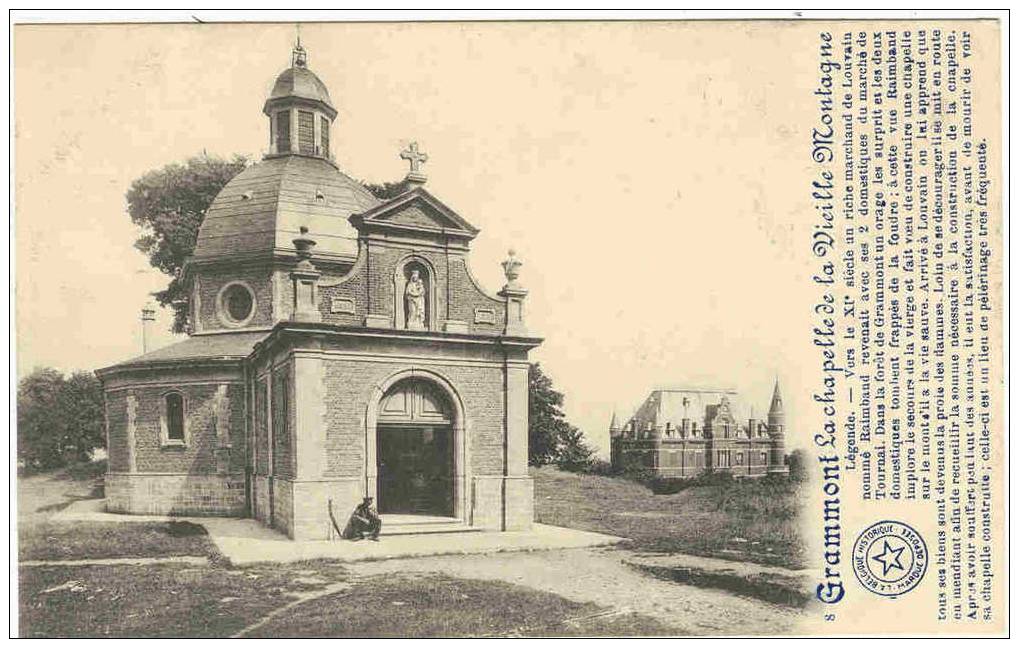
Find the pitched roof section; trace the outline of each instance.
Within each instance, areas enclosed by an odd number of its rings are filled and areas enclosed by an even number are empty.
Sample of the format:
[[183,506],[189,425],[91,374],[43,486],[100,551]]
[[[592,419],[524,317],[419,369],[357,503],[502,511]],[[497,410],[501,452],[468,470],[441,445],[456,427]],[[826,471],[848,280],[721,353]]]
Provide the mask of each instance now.
[[327,257],[354,258],[357,254],[357,234],[348,221],[351,214],[377,207],[379,202],[370,192],[330,163],[320,158],[291,155],[268,158],[245,169],[226,185],[211,205],[201,226],[192,261],[206,261],[229,256],[270,254],[275,251],[294,252],[292,240],[299,235],[299,226],[307,226],[317,243],[315,250],[317,255]]
[[256,344],[269,335],[269,331],[255,331],[218,334],[196,335],[163,348],[146,353],[104,369],[108,370],[127,366],[190,361],[198,359],[216,359],[243,358],[250,354]]
[[683,419],[687,418],[701,426],[713,418],[723,397],[727,398],[729,408],[737,424],[743,425],[750,420],[752,412],[756,421],[762,421],[760,414],[753,412],[753,407],[745,402],[734,388],[675,387],[654,390],[634,414],[632,420],[637,430],[644,430],[649,424],[653,427],[681,426]]
[[433,236],[446,235],[453,235],[468,241],[474,238],[480,231],[462,217],[423,188],[415,188],[365,211],[351,216],[350,223],[362,233],[370,233],[376,230],[390,231],[396,230],[408,233]]

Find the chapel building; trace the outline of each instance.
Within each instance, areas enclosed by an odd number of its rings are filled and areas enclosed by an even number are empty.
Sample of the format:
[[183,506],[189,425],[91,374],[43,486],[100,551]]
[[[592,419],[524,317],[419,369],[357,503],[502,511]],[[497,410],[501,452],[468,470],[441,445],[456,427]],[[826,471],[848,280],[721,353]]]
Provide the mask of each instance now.
[[665,388],[654,390],[626,423],[621,425],[614,413],[610,424],[611,462],[615,471],[646,471],[662,478],[687,478],[710,472],[727,472],[738,477],[757,477],[770,474],[783,475],[789,473],[785,460],[785,413],[779,385],[776,381],[767,417],[757,417],[752,408],[744,409],[736,390],[691,387]]
[[201,226],[195,250],[181,273],[187,290],[188,339],[98,371],[105,390],[109,467],[105,485],[108,511],[143,514],[251,516],[297,540],[331,538],[334,517],[341,525],[364,496],[373,496],[387,526],[428,522],[432,528],[502,531],[528,529],[532,522],[533,484],[528,475],[528,353],[541,342],[525,326],[524,304],[527,292],[517,281],[520,263],[512,253],[503,264],[507,282],[495,296],[484,291],[471,273],[467,257],[479,230],[424,188],[423,155],[414,144],[400,155],[411,163],[402,194],[380,200],[336,166],[331,152],[337,112],[325,85],[308,67],[306,52],[298,43],[290,66],[279,75],[263,108],[270,135],[269,153],[231,179],[212,203]]

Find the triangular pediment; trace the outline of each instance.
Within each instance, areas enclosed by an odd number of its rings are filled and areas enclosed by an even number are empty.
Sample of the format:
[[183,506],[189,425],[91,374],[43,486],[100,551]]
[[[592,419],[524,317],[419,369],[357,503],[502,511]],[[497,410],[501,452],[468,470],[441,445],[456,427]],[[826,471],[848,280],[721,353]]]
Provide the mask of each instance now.
[[422,234],[443,235],[455,235],[469,240],[478,234],[478,230],[459,215],[424,189],[418,188],[402,194],[362,213],[351,216],[350,221],[362,234],[378,231],[397,231]]

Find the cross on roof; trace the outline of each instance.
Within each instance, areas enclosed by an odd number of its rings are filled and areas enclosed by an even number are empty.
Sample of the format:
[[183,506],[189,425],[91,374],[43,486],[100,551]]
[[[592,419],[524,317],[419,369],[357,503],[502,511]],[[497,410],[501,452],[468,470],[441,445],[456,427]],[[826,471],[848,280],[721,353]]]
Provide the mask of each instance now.
[[408,160],[410,164],[410,173],[418,173],[422,164],[427,161],[428,157],[427,154],[419,151],[417,142],[411,142],[408,148],[400,152],[401,159]]

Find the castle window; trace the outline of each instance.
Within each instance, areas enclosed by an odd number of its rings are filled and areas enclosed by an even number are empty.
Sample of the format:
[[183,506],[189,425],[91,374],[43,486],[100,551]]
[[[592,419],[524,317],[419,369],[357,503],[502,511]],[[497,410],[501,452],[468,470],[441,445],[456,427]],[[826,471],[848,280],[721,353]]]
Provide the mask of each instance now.
[[276,140],[278,153],[286,153],[291,150],[290,129],[290,110],[285,110],[276,113]]
[[767,464],[767,452],[762,450],[761,455],[761,463],[763,464]]
[[160,430],[161,446],[185,446],[187,442],[187,432],[185,400],[182,394],[177,391],[172,391],[165,394],[162,399],[162,405],[160,419]]
[[314,124],[314,115],[312,112],[300,110],[298,113],[298,134],[299,150],[301,154],[315,155]]
[[735,457],[736,457],[735,461],[736,465],[742,465],[743,461],[743,454],[741,453],[737,453]]
[[222,323],[229,327],[240,327],[248,324],[254,315],[256,304],[253,291],[245,282],[236,281],[228,284],[221,289],[217,299],[217,308],[219,317]]
[[329,120],[325,117],[320,117],[320,138],[321,150],[320,154],[328,158],[330,152],[329,133],[330,125]]

